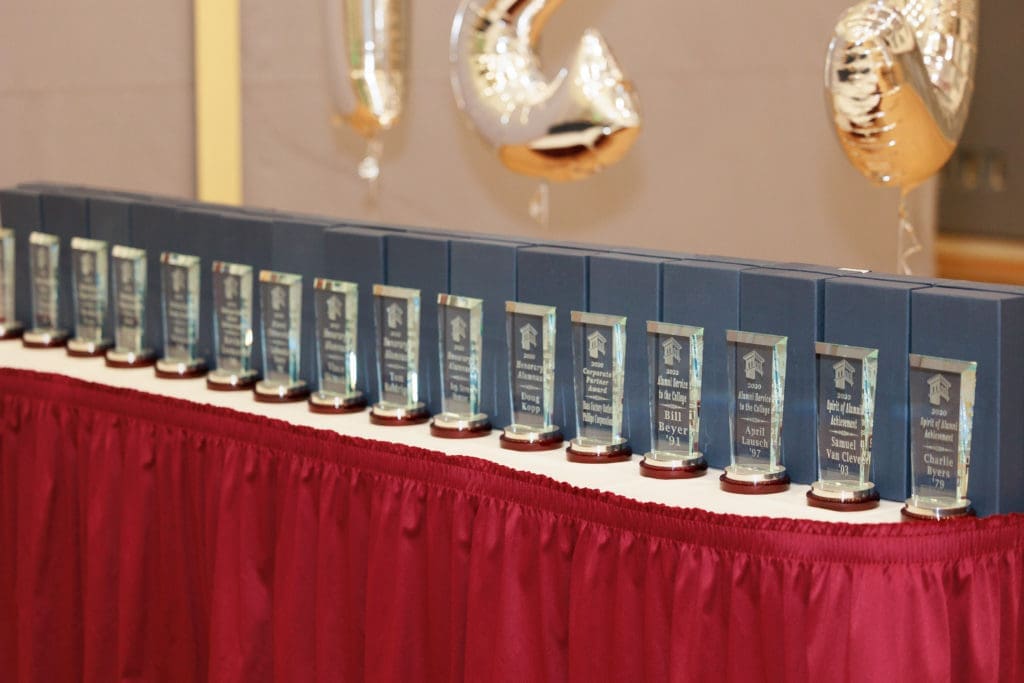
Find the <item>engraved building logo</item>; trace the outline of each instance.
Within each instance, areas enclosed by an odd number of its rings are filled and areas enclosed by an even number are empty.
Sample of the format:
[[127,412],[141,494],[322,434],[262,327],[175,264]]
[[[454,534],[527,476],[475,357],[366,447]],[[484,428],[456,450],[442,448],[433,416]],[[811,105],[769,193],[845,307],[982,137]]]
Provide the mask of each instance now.
[[526,352],[537,346],[537,341],[538,331],[532,324],[528,323],[521,327],[519,331],[522,350]]
[[460,343],[465,339],[467,331],[467,323],[463,317],[456,317],[452,319],[450,324],[452,341],[456,343]]
[[326,309],[328,320],[332,322],[336,321],[341,316],[342,310],[342,300],[337,296],[332,296],[326,300]]
[[843,359],[833,365],[834,374],[834,385],[836,389],[842,391],[846,389],[847,385],[852,385],[854,381],[855,367],[846,360]]
[[403,308],[397,303],[392,303],[386,307],[386,316],[388,328],[393,329],[397,328],[403,324],[404,314]]
[[237,278],[228,276],[223,280],[223,289],[225,298],[229,300],[235,299],[239,293],[239,283]]
[[172,292],[175,294],[180,294],[184,287],[185,283],[185,274],[181,268],[174,268],[171,272],[171,278]]
[[271,304],[272,310],[276,312],[281,310],[285,304],[285,289],[282,287],[275,287],[271,289],[270,297],[271,295]]
[[662,342],[663,364],[670,367],[681,361],[681,354],[682,346],[674,337],[670,337]]
[[934,406],[939,406],[944,402],[950,401],[949,389],[951,388],[951,382],[940,374],[936,374],[927,381],[929,388],[929,403]]
[[82,277],[87,278],[93,274],[93,254],[86,252],[81,254],[80,261],[80,268]]
[[607,340],[605,336],[599,332],[596,331],[587,336],[588,348],[588,354],[591,359],[598,359],[606,353],[606,348]]
[[761,354],[756,351],[751,351],[743,356],[744,364],[744,373],[747,380],[756,380],[758,377],[763,376],[765,359]]
[[119,265],[120,280],[121,284],[128,286],[132,284],[133,280],[133,265],[130,261],[122,260]]

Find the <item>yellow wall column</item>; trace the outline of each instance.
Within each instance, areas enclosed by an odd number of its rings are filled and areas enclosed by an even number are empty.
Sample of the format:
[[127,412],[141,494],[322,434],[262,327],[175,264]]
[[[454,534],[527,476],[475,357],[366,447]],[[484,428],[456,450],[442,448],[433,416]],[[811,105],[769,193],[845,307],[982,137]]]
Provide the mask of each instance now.
[[243,191],[242,180],[240,15],[239,0],[194,0],[194,48],[196,129],[195,134],[196,192],[199,200],[235,204],[241,204]]

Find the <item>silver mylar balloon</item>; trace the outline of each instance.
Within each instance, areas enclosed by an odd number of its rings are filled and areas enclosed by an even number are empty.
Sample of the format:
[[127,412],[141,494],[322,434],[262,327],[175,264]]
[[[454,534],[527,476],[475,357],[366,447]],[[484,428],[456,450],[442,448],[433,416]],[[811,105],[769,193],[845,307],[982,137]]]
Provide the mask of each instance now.
[[900,271],[910,275],[909,257],[922,250],[913,225],[907,217],[906,198],[910,190],[940,170],[951,156],[963,131],[973,90],[977,45],[978,0],[867,0],[851,7],[839,20],[827,53],[825,77],[827,105],[842,147],[854,167],[875,184],[900,188],[897,264]]
[[827,53],[825,78],[828,109],[843,148],[853,165],[872,182],[908,190],[937,172],[950,157],[962,134],[973,90],[977,45],[978,0],[867,0],[851,7],[839,20]]
[[360,166],[360,175],[369,180],[375,180],[378,172],[377,159],[380,153],[379,134],[393,127],[400,118],[404,100],[406,64],[406,48],[408,40],[408,0],[324,0],[324,22],[326,33],[331,96],[336,120],[351,126],[356,132],[369,140],[367,157]]
[[457,104],[484,138],[498,148],[500,160],[513,171],[547,180],[580,180],[622,159],[639,134],[641,121],[638,98],[601,35],[591,28],[584,33],[571,65],[549,81],[543,75],[535,48],[545,23],[562,0],[463,0],[455,16],[450,41],[451,80]]

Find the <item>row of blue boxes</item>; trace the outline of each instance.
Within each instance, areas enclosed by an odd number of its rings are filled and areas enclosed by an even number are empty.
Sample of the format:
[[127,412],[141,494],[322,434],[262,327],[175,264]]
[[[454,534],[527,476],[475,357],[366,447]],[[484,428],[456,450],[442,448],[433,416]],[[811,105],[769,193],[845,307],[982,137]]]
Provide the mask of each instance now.
[[[816,370],[814,342],[825,341],[880,349],[872,476],[883,498],[900,501],[909,495],[908,434],[908,353],[917,353],[978,362],[969,498],[980,515],[1024,510],[1024,287],[878,274],[811,265],[675,253],[637,248],[536,242],[297,215],[63,185],[36,183],[0,191],[0,223],[18,232],[17,304],[19,320],[30,318],[25,252],[29,232],[36,229],[62,236],[62,259],[68,258],[70,237],[78,235],[146,249],[155,274],[160,251],[196,254],[204,259],[204,292],[210,292],[210,262],[224,260],[303,275],[307,290],[303,300],[304,378],[313,378],[313,307],[308,288],[316,276],[353,281],[360,285],[359,372],[371,402],[377,395],[370,288],[377,282],[416,288],[422,291],[421,392],[432,413],[441,409],[437,357],[436,295],[445,292],[482,298],[485,302],[482,407],[498,428],[510,422],[504,304],[508,299],[558,307],[555,420],[569,437],[574,435],[570,310],[580,310],[628,316],[624,434],[638,454],[650,447],[646,322],[651,320],[702,326],[705,331],[701,448],[713,468],[729,464],[725,330],[736,329],[788,336],[788,353],[783,434],[783,460],[793,481],[807,484],[816,478]],[[159,287],[150,287],[148,307],[150,341],[160,350]],[[201,347],[209,358],[211,297],[203,299]],[[65,278],[61,301],[70,308],[70,281]]]

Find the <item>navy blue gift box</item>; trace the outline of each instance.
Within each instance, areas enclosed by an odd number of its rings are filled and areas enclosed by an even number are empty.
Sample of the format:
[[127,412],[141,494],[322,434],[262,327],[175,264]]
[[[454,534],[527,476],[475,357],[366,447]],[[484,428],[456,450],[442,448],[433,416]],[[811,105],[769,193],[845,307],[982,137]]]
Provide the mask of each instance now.
[[978,515],[1024,511],[1024,420],[1021,415],[1024,404],[1024,354],[1021,349],[1024,332],[1024,297],[1015,294],[940,287],[914,290],[912,297],[911,352],[977,363],[976,388],[968,494]]
[[624,387],[623,432],[635,453],[646,453],[650,448],[650,426],[649,375],[646,325],[648,320],[659,321],[661,317],[663,259],[629,255],[595,254],[589,259],[589,311],[597,313],[626,316],[626,353]]
[[15,303],[16,317],[23,325],[30,326],[31,310],[31,298],[28,265],[28,243],[30,232],[42,229],[42,214],[41,199],[38,192],[18,189],[0,190],[0,226],[13,229],[15,233]]
[[387,283],[387,239],[388,231],[346,226],[339,226],[325,231],[325,277],[353,282],[358,285],[357,383],[371,404],[379,400],[374,314],[372,289],[374,284]]
[[782,439],[782,460],[792,481],[796,483],[811,484],[817,477],[817,392],[815,342],[824,339],[824,286],[830,275],[804,271],[791,271],[760,268],[743,271],[741,277],[740,327],[743,331],[781,335],[788,337]]
[[721,469],[730,463],[729,424],[729,388],[727,364],[726,330],[740,328],[740,274],[750,267],[746,265],[698,260],[686,260],[675,263],[667,263],[663,266],[662,321],[670,323],[704,327],[704,341],[702,385],[701,424],[698,446],[711,466]]
[[519,264],[517,278],[517,295],[520,302],[540,305],[555,306],[557,310],[556,333],[554,423],[560,426],[566,439],[576,435],[574,401],[571,310],[588,311],[589,258],[602,252],[556,247],[538,246],[519,250]]
[[447,236],[404,233],[390,233],[387,238],[387,284],[419,289],[421,295],[420,346],[419,369],[421,399],[432,414],[441,413],[440,371],[439,367],[437,294],[449,292],[450,240]]
[[921,284],[850,277],[838,277],[825,282],[825,325],[824,342],[872,348],[879,350],[877,372],[872,457],[872,479],[881,497],[902,502],[909,494],[908,357],[911,350],[911,309],[913,292],[926,286]]
[[452,294],[483,299],[483,354],[481,375],[480,411],[488,414],[493,426],[500,429],[510,423],[511,415],[505,316],[505,302],[517,300],[517,275],[518,253],[525,245],[507,240],[467,239],[452,239],[450,246],[450,288]]

